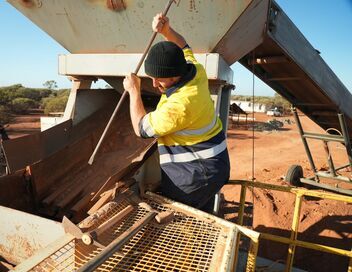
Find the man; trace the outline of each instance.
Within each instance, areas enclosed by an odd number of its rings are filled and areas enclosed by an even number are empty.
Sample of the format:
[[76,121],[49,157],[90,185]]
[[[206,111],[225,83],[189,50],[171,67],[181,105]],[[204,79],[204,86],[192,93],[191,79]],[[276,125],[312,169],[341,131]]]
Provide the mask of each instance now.
[[130,113],[133,127],[136,135],[144,138],[153,137],[158,138],[158,148],[160,155],[162,178],[160,191],[164,196],[200,209],[210,212],[214,201],[214,196],[227,181],[229,177],[230,167],[225,137],[220,119],[216,115],[210,95],[207,76],[204,68],[196,60],[191,49],[187,44],[184,38],[170,26],[169,19],[161,14],[157,14],[153,20],[152,27],[154,31],[163,35],[166,41],[155,44],[151,49],[145,61],[145,72],[153,80],[153,86],[160,91],[162,95],[157,107],[154,111],[147,114],[143,105],[141,97],[140,79],[132,74],[126,77],[124,81],[124,87],[130,96]]

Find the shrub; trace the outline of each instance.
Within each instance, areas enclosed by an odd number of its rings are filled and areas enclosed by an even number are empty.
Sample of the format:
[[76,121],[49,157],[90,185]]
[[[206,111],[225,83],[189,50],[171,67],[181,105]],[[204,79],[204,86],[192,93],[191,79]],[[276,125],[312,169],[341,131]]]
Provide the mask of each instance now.
[[13,112],[21,114],[26,114],[29,109],[34,107],[36,104],[34,100],[28,98],[24,98],[20,97],[18,98],[16,98],[11,101],[11,108]]
[[0,106],[0,125],[2,125],[10,122],[11,118],[11,115],[7,108],[4,106]]
[[49,114],[51,112],[62,112],[66,109],[65,108],[68,98],[68,96],[64,96],[64,95],[62,96],[46,98],[44,102],[44,112],[45,114]]

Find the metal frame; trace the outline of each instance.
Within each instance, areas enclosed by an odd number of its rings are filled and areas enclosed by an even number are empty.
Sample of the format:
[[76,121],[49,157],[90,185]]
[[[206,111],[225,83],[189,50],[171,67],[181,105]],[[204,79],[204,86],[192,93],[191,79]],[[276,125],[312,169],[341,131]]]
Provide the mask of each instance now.
[[[326,178],[335,180],[343,182],[352,183],[352,179],[348,177],[340,176],[337,171],[350,167],[352,170],[352,154],[351,143],[349,137],[347,133],[348,131],[345,120],[344,115],[340,113],[338,115],[338,119],[340,124],[341,130],[341,135],[324,134],[312,133],[303,131],[303,128],[301,123],[296,109],[294,107],[293,111],[295,120],[306,152],[311,168],[315,175],[312,177],[301,178],[300,181],[303,183],[330,190],[349,195],[352,195],[352,190],[349,190],[341,188],[335,187],[325,184],[320,183],[320,178]],[[324,148],[326,155],[329,167],[329,171],[317,171],[310,149],[308,145],[307,139],[311,139],[320,140],[324,142]],[[349,161],[349,163],[338,167],[335,167],[331,153],[329,149],[328,143],[329,141],[338,142],[344,144]]]
[[[176,236],[186,237],[184,239],[200,239],[199,236],[192,234],[192,228],[190,227],[193,221],[208,227],[203,230],[205,235],[211,227],[219,231],[217,237],[217,239],[214,243],[213,258],[208,260],[209,264],[207,271],[230,271],[233,266],[234,258],[234,251],[237,233],[237,228],[235,224],[185,205],[168,199],[152,193],[148,192],[146,201],[156,209],[161,211],[166,210],[173,210],[177,219],[160,227],[154,223],[151,223],[146,226],[134,237],[132,237],[129,245],[126,244],[126,248],[121,250],[126,257],[125,263],[129,260],[127,257],[135,258],[134,254],[140,255],[140,258],[155,253],[157,257],[160,252],[156,251],[152,251],[143,255],[140,252],[132,250],[133,247],[140,247],[143,241],[148,244],[152,241],[142,236],[154,231],[154,236],[149,236],[157,238],[158,243],[155,243],[155,247],[160,248],[163,244],[165,248],[169,247],[173,237],[166,233],[168,229],[179,228],[182,224],[186,224],[184,232],[174,232]],[[46,247],[38,251],[28,259],[17,265],[14,271],[38,271],[43,268],[46,271],[69,271],[72,266],[80,267],[95,255],[97,255],[102,250],[95,247],[89,247],[85,246],[77,240],[70,234],[65,234],[58,237]],[[142,215],[146,213],[143,209],[139,207],[123,222],[112,227],[105,231],[102,239],[112,240],[111,238],[117,237]],[[127,200],[120,201],[116,208],[100,220],[105,221],[128,203],[137,200],[132,196]],[[106,271],[115,271],[113,260],[118,259],[120,255],[114,255],[99,267]],[[179,264],[177,262],[173,263],[165,260],[165,268],[169,265],[178,268]],[[191,241],[186,247],[186,250],[193,246]],[[200,248],[201,252],[207,251],[207,248]],[[199,226],[195,225],[197,232],[201,229]],[[161,268],[160,271],[170,271]],[[186,266],[182,271],[188,270]],[[181,249],[181,243],[177,247]],[[163,261],[162,256],[159,261]],[[101,221],[95,224],[101,224]]]
[[[257,254],[260,240],[263,239],[281,243],[289,245],[288,254],[286,262],[286,272],[292,271],[293,262],[295,253],[296,247],[301,247],[347,257],[350,259],[347,271],[352,272],[352,251],[309,242],[303,241],[297,239],[300,220],[300,213],[303,200],[305,196],[315,197],[348,203],[352,203],[352,197],[336,194],[286,186],[282,186],[244,180],[230,180],[229,184],[241,186],[240,205],[240,210],[239,208],[237,227],[239,231],[236,241],[236,258],[233,271],[235,271],[237,266],[237,261],[239,249],[239,245],[242,234],[250,239],[250,248],[248,252],[248,255],[246,271],[255,271]],[[243,221],[246,194],[248,187],[280,191],[295,194],[296,196],[290,238],[266,233],[261,233],[242,227]]]

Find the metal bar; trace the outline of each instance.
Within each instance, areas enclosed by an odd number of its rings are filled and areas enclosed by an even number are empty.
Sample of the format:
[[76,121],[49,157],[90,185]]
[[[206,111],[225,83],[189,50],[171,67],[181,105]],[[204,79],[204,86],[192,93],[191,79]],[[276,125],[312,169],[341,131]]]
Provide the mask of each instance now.
[[[306,153],[307,154],[310,165],[314,173],[316,172],[316,168],[313,160],[312,155],[309,148],[307,141],[303,136],[304,134],[302,125],[299,119],[298,114],[296,108],[294,108],[293,111],[295,120],[301,137]],[[315,178],[318,183],[319,181],[319,179],[316,175]]]
[[327,141],[323,141],[324,150],[326,154],[329,167],[330,173],[333,177],[336,177],[337,176],[335,168],[330,151],[328,146],[328,142]]
[[238,219],[237,224],[241,225],[242,227],[243,223],[243,219],[245,206],[246,192],[246,186],[241,186],[240,203],[240,205],[238,215]]
[[[350,203],[352,203],[352,197],[348,196],[341,195],[333,193],[317,191],[315,190],[311,190],[300,188],[290,186],[286,186],[276,185],[264,183],[258,181],[254,182],[247,180],[229,180],[228,184],[242,185],[260,188],[265,189],[274,190],[291,193],[296,194],[298,193],[302,195],[315,197],[322,198],[339,201]],[[314,185],[314,183],[311,184]]]
[[[110,118],[108,123],[105,128],[103,133],[98,142],[90,158],[89,159],[88,164],[92,165],[94,161],[95,156],[100,148],[101,144],[103,141],[110,127],[110,126],[122,104],[123,103],[128,92],[125,89],[112,115]],[[153,33],[147,46],[145,49],[143,54],[134,72],[137,75],[140,68],[152,44],[157,34],[157,32],[153,32]],[[175,0],[169,0],[169,1],[164,11],[163,10],[163,15],[165,16],[169,10],[169,9],[174,1]]]
[[350,167],[350,166],[349,162],[348,164],[344,165],[341,166],[336,168],[336,171],[338,171],[345,168]]
[[315,111],[311,112],[311,114],[318,117],[329,116],[334,116],[335,118],[336,114],[336,111],[326,111],[318,110],[320,111]]
[[352,180],[349,178],[344,176],[338,175],[339,176],[334,176],[329,173],[322,171],[317,171],[318,172],[316,174],[320,177],[335,179],[336,180],[346,182],[352,182]]
[[113,241],[97,255],[76,271],[78,272],[93,272],[103,263],[115,253],[133,236],[137,233],[148,223],[154,218],[157,213],[153,211],[150,212],[131,226],[127,231],[122,234]]
[[231,271],[233,272],[237,271],[237,267],[239,254],[239,246],[241,237],[241,233],[239,232],[237,232],[236,239],[235,251],[234,258],[233,267],[232,265]]
[[287,244],[292,244],[296,246],[302,247],[310,249],[317,250],[324,252],[333,254],[347,257],[352,258],[352,251],[336,248],[320,244],[316,244],[314,243],[297,240],[291,240],[288,238],[271,234],[266,233],[262,233],[261,232],[260,237],[264,239],[282,243]]
[[[300,212],[302,204],[302,196],[301,194],[297,194],[296,196],[294,212],[293,216],[293,220],[291,230],[290,240],[293,241],[297,240],[298,227],[299,227]],[[296,246],[294,244],[290,244],[288,251],[288,253],[285,271],[289,272],[292,270],[293,262],[295,251]]]
[[89,79],[79,79],[73,78],[73,84],[71,88],[68,100],[65,107],[63,119],[66,120],[70,119],[74,119],[75,107],[77,95],[77,91],[80,89],[90,89],[93,80]]
[[305,132],[303,135],[304,138],[307,138],[320,140],[331,141],[344,143],[344,140],[342,136],[336,135],[328,135],[315,133]]
[[345,119],[343,114],[338,114],[338,116],[341,128],[342,133],[344,140],[346,150],[348,155],[350,166],[352,169],[352,149],[350,140],[348,134],[349,136],[348,131]]
[[[247,187],[246,186],[242,184],[241,186],[240,201],[240,205],[238,213],[238,217],[237,224],[242,226],[243,224],[243,220],[246,195],[246,191]],[[232,270],[235,271],[236,271],[238,260],[239,245],[241,237],[241,233],[239,231],[237,234],[235,249],[236,254],[235,255],[234,260],[234,264]]]
[[258,252],[259,244],[259,239],[256,239],[252,238],[250,243],[250,247],[248,251],[247,263],[246,268],[246,272],[255,272],[256,270],[256,260]]
[[293,105],[295,106],[306,107],[319,107],[317,108],[322,107],[331,108],[335,109],[336,106],[332,104],[327,104],[311,103],[297,102]]
[[332,191],[333,191],[345,194],[351,196],[352,196],[352,190],[345,189],[341,188],[334,187],[326,184],[320,183],[318,183],[312,180],[306,178],[302,178],[299,180],[303,183],[311,185],[322,188]]

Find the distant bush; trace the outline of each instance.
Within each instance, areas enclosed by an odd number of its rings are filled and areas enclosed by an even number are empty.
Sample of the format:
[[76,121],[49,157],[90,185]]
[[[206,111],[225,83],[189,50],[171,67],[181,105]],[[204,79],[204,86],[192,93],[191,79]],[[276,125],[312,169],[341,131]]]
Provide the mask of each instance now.
[[13,100],[17,98],[27,98],[37,102],[35,106],[39,106],[43,98],[50,96],[53,92],[52,90],[46,89],[27,88],[19,84],[9,86],[5,87],[0,87],[0,104],[6,106],[11,106]]
[[4,106],[0,105],[0,125],[3,125],[9,123],[11,119],[11,115],[8,109]]
[[49,87],[47,88],[29,88],[25,87],[21,84],[16,84],[4,87],[0,87],[0,123],[7,123],[12,114],[26,114],[31,109],[45,109],[46,114],[47,113],[55,111],[63,111],[65,108],[69,93],[68,89],[55,90],[52,88],[57,88],[56,81],[49,81],[44,85]]
[[28,98],[24,98],[20,97],[18,98],[16,98],[11,101],[11,108],[14,113],[20,114],[24,114],[28,113],[28,110],[34,107],[35,107],[36,103],[34,100]]
[[40,102],[43,98],[48,97],[54,92],[48,89],[39,89],[25,88],[21,88],[17,90],[16,95],[19,97],[28,98],[38,102]]
[[65,109],[68,98],[69,97],[65,95],[61,95],[61,96],[46,98],[44,102],[44,112],[45,114],[49,114],[51,112],[63,112]]

